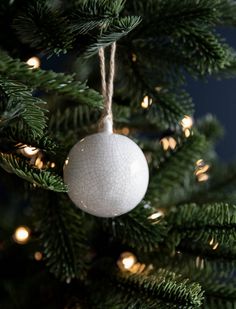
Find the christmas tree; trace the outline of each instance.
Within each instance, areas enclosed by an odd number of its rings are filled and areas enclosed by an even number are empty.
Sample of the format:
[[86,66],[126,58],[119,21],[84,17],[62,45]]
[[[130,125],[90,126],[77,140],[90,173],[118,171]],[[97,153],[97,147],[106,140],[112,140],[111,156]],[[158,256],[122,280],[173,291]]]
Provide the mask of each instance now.
[[[222,133],[222,127],[215,118],[210,116],[194,121],[192,97],[185,90],[188,77],[204,79],[212,75],[219,79],[236,76],[236,53],[218,33],[219,28],[236,25],[236,2],[232,0],[88,0],[55,1],[51,0],[1,0],[0,7],[0,113],[0,164],[1,168],[0,247],[0,309],[22,308],[67,309],[90,308],[100,309],[151,308],[236,308],[236,274],[235,270],[236,248],[236,168],[234,163],[221,163],[213,149]],[[101,82],[115,68],[113,104],[114,133],[124,135],[136,142],[145,154],[149,166],[150,180],[146,195],[136,208],[122,215],[103,218],[91,215],[76,207],[67,194],[70,189],[63,180],[63,171],[70,149],[80,140],[98,131],[98,125],[103,115],[107,92],[101,90]],[[116,44],[115,63],[109,63],[109,58]],[[91,196],[95,189],[92,183],[85,188]],[[75,180],[82,185],[84,180],[82,176]],[[120,192],[115,198],[119,200],[125,192]],[[112,190],[114,183],[110,183],[106,191]],[[129,196],[136,194],[130,189]]]

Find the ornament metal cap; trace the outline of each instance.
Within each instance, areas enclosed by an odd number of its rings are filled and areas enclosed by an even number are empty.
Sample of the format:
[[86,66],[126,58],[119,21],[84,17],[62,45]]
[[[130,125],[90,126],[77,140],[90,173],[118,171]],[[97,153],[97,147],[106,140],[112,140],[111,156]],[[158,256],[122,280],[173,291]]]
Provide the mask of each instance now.
[[113,122],[112,117],[108,115],[109,116],[105,116],[102,120],[99,130],[99,132],[104,132],[110,134],[114,133],[113,132]]

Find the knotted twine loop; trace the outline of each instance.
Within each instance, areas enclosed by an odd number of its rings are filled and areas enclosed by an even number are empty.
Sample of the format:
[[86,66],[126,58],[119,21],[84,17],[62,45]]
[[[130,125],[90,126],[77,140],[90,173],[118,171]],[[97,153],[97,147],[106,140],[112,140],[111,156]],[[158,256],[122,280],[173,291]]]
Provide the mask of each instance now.
[[99,126],[101,131],[107,131],[111,133],[112,133],[113,129],[113,123],[112,104],[112,100],[114,89],[115,62],[116,45],[115,41],[111,46],[110,62],[109,67],[109,74],[108,83],[106,80],[106,72],[105,55],[104,48],[100,48],[99,51],[100,69],[101,77],[102,93],[104,100],[104,109],[100,122]]

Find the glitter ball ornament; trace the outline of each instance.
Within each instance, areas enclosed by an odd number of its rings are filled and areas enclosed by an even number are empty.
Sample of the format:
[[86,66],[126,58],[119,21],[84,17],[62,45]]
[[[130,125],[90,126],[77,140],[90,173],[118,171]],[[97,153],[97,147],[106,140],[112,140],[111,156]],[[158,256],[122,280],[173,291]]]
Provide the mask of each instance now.
[[64,166],[64,180],[68,187],[68,193],[71,200],[81,209],[86,212],[99,217],[112,217],[124,214],[136,207],[143,198],[147,189],[149,177],[148,165],[145,157],[142,151],[132,140],[125,136],[117,134],[113,134],[109,129],[100,133],[94,134],[87,137],[78,142],[71,150]]

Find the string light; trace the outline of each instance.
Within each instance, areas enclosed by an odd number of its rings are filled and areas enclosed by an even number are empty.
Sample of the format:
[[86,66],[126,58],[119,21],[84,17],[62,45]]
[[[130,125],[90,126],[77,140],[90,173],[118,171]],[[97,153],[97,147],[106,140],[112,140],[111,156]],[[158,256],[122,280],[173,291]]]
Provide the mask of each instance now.
[[41,261],[43,257],[43,256],[41,252],[37,251],[36,253],[35,251],[34,257],[36,261]]
[[26,244],[28,242],[30,234],[30,229],[28,227],[24,226],[19,226],[15,231],[13,235],[13,238],[16,243],[21,244]]
[[173,151],[175,149],[177,144],[176,140],[172,137],[169,137],[169,146]]
[[120,256],[117,262],[117,264],[120,270],[124,272],[137,273],[144,273],[144,272],[148,274],[153,268],[153,265],[151,264],[147,266],[145,264],[141,263],[138,262],[136,257],[133,253],[129,252],[123,252]]
[[184,132],[186,138],[190,137],[191,133],[190,129],[185,129]]
[[160,86],[156,86],[155,89],[158,93],[159,92],[162,90],[162,87]]
[[177,144],[176,140],[172,137],[165,137],[161,139],[160,142],[161,143],[164,150],[167,151],[169,149],[175,150],[173,149],[175,149]]
[[135,255],[133,253],[129,252],[123,252],[120,256],[118,261],[117,263],[120,269],[123,271],[131,270],[131,269],[137,261],[137,259]]
[[199,174],[197,178],[198,182],[204,182],[208,180],[209,178],[210,177],[206,174],[200,174],[200,176]]
[[56,165],[53,161],[51,164],[51,168],[55,168]]
[[206,173],[209,169],[210,167],[210,165],[206,164],[203,159],[199,159],[196,163],[195,175],[196,175],[198,182],[204,182],[208,180],[209,179],[209,175]]
[[160,144],[161,143],[164,150],[167,151],[169,148],[169,142],[167,138],[163,138],[160,140]]
[[199,167],[204,165],[204,163],[203,159],[200,159],[196,161],[196,165]]
[[211,245],[212,246],[214,242],[214,239],[212,238],[209,243],[209,245]]
[[35,167],[39,168],[37,169],[42,169],[44,165],[44,164],[41,157],[39,156],[36,160],[34,166],[35,164]]
[[204,270],[204,259],[199,256],[196,258],[196,268],[198,268],[202,270],[203,268]]
[[211,249],[216,250],[218,248],[219,244],[218,242],[214,243],[214,238],[212,238],[209,243],[209,245],[213,248]]
[[214,250],[216,250],[218,248],[219,244],[218,242],[211,248]]
[[143,99],[142,103],[141,101],[141,106],[143,109],[147,109],[152,103],[152,99],[147,96],[146,95]]
[[181,121],[181,125],[183,129],[183,130],[192,128],[193,124],[193,118],[190,116],[185,115],[183,119]]
[[158,210],[158,211],[152,214],[148,217],[148,219],[153,220],[159,219],[160,218],[164,216],[164,212],[162,210]]
[[29,58],[26,63],[30,66],[30,69],[35,69],[40,67],[40,60],[39,58],[34,56],[34,57]]
[[149,216],[148,219],[154,220],[158,218],[163,216],[163,212],[159,211]]
[[128,127],[124,127],[122,130],[122,134],[127,135],[128,135],[130,131]]
[[39,148],[34,147],[26,145],[18,144],[17,146],[21,147],[19,148],[19,152],[23,155],[28,158],[31,158],[35,156],[40,150]]
[[135,53],[132,53],[132,61],[135,62],[137,61],[137,57]]
[[203,174],[203,173],[207,172],[210,167],[208,164],[207,164],[203,166],[198,168],[195,173],[197,175]]
[[183,119],[182,119],[180,123],[182,127],[184,134],[186,138],[190,137],[191,133],[191,132],[190,128],[191,129],[193,125],[193,118],[190,116],[185,115]]

